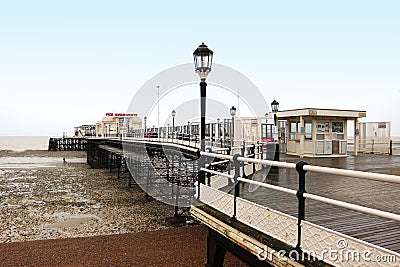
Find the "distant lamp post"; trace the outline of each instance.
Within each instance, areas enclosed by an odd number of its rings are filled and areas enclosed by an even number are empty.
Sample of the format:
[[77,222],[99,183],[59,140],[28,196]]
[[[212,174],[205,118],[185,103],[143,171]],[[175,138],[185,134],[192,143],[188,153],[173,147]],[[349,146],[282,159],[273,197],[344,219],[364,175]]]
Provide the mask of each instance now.
[[236,109],[233,105],[230,109],[230,114],[232,118],[231,129],[231,148],[233,147],[234,143],[234,121],[236,114]]
[[[193,53],[195,69],[195,71],[199,76],[201,80],[200,85],[200,107],[201,113],[200,136],[200,151],[205,152],[205,124],[206,102],[206,85],[207,87],[206,79],[208,75],[211,71],[212,60],[213,56],[213,51],[208,48],[203,42]],[[198,182],[205,184],[205,173],[202,171],[198,171]],[[205,168],[205,163],[204,158],[200,157],[199,164],[199,168]]]
[[279,108],[279,102],[278,102],[275,100],[273,100],[272,104],[271,102],[271,107],[273,112],[277,112]]
[[271,104],[272,111],[274,114],[274,125],[277,126],[277,114],[276,114],[278,111],[279,107],[279,103],[275,100],[273,100],[273,102]]
[[172,136],[174,136],[175,130],[175,120],[176,112],[174,109],[171,113],[172,117]]
[[217,118],[217,139],[220,139],[220,118]]
[[147,131],[147,118],[145,115],[144,120],[144,135],[146,135]]

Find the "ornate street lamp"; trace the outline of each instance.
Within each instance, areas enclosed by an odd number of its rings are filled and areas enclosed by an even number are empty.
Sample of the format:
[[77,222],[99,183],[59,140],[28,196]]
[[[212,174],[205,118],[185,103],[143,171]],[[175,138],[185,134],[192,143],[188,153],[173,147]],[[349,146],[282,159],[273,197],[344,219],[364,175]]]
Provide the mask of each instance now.
[[275,100],[273,100],[272,104],[271,102],[271,107],[272,111],[274,114],[274,137],[273,137],[275,141],[278,140],[279,136],[279,129],[277,129],[278,123],[277,113],[279,108],[279,103]]
[[230,114],[232,118],[231,131],[231,148],[232,148],[234,144],[233,140],[234,142],[234,118],[236,115],[236,109],[233,105],[230,109]]
[[[201,113],[200,136],[200,151],[205,152],[205,124],[206,102],[206,85],[207,87],[206,79],[211,70],[212,61],[213,55],[213,51],[208,48],[203,42],[193,53],[195,69],[195,71],[199,76],[201,80],[200,85],[200,109]],[[198,175],[198,182],[205,184],[205,173],[199,170]],[[199,169],[204,168],[205,164],[204,158],[200,156],[199,163]]]
[[174,109],[171,113],[172,117],[172,134],[174,137],[175,129],[174,131],[175,125],[175,120],[176,112]]
[[279,103],[275,100],[273,100],[273,102],[271,104],[272,112],[276,113],[278,111],[279,107]]
[[273,102],[271,104],[272,111],[274,114],[274,125],[277,126],[277,114],[276,114],[278,111],[279,107],[279,103],[275,100],[273,100]]

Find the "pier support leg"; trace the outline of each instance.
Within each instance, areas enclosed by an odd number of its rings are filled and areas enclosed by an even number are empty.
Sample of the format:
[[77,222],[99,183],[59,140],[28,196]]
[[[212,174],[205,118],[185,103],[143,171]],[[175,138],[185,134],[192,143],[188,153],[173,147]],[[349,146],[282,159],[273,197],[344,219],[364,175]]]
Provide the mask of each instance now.
[[271,267],[271,265],[265,261],[260,261],[257,256],[256,256],[239,245],[235,243],[223,236],[217,232],[209,228],[207,240],[207,260],[206,267],[222,267],[223,265],[225,255],[227,251],[229,252],[250,266],[265,267]]
[[205,266],[208,267],[223,267],[223,264],[226,251],[217,241],[214,230],[209,229],[209,233],[207,239],[207,262]]

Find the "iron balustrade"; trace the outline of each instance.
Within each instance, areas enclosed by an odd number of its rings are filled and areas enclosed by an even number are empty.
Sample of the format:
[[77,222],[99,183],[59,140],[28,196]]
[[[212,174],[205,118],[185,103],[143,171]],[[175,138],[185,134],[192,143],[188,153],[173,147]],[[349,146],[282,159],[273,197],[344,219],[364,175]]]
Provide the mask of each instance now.
[[[219,175],[229,179],[233,182],[236,183],[233,196],[233,214],[232,219],[235,220],[237,211],[237,199],[240,195],[239,186],[239,182],[250,184],[297,196],[298,200],[298,214],[297,218],[298,234],[296,249],[301,249],[301,225],[305,218],[305,199],[308,199],[331,205],[348,209],[366,214],[378,216],[382,218],[393,220],[400,222],[400,215],[393,213],[363,206],[316,195],[307,193],[305,189],[306,175],[307,172],[314,172],[344,176],[352,178],[365,179],[376,181],[400,184],[400,176],[385,174],[362,172],[364,171],[347,170],[336,168],[309,165],[305,162],[299,160],[298,164],[253,158],[243,156],[243,154],[227,155],[209,152],[201,152],[200,155],[205,157],[216,158],[224,160],[229,160],[234,166],[234,175],[205,168],[199,170],[214,175]],[[240,167],[246,163],[259,164],[263,166],[271,166],[290,169],[296,169],[299,177],[299,186],[297,191],[292,189],[269,184],[268,183],[255,181],[240,176]],[[252,153],[246,156],[254,156]],[[199,190],[200,195],[200,185],[198,185]]]

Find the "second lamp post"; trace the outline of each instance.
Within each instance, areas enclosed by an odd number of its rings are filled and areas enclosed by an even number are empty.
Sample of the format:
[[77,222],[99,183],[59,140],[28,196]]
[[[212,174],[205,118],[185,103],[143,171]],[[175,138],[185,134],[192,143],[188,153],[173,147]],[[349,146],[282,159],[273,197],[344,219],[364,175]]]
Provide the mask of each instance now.
[[230,110],[230,114],[232,118],[231,129],[231,140],[230,144],[231,148],[231,150],[234,145],[234,133],[235,129],[234,126],[234,122],[236,113],[236,109],[233,105]]
[[[206,102],[206,85],[207,87],[206,79],[211,70],[212,61],[213,55],[213,51],[208,48],[203,42],[193,53],[195,69],[195,71],[199,76],[201,80],[200,85],[200,111],[201,115],[200,130],[200,151],[203,152],[205,151],[205,124]],[[200,157],[199,162],[198,182],[205,184],[205,173],[199,169],[204,168],[205,164],[204,158]]]
[[174,109],[171,113],[172,117],[172,138],[174,138],[175,132],[175,120],[176,112]]

